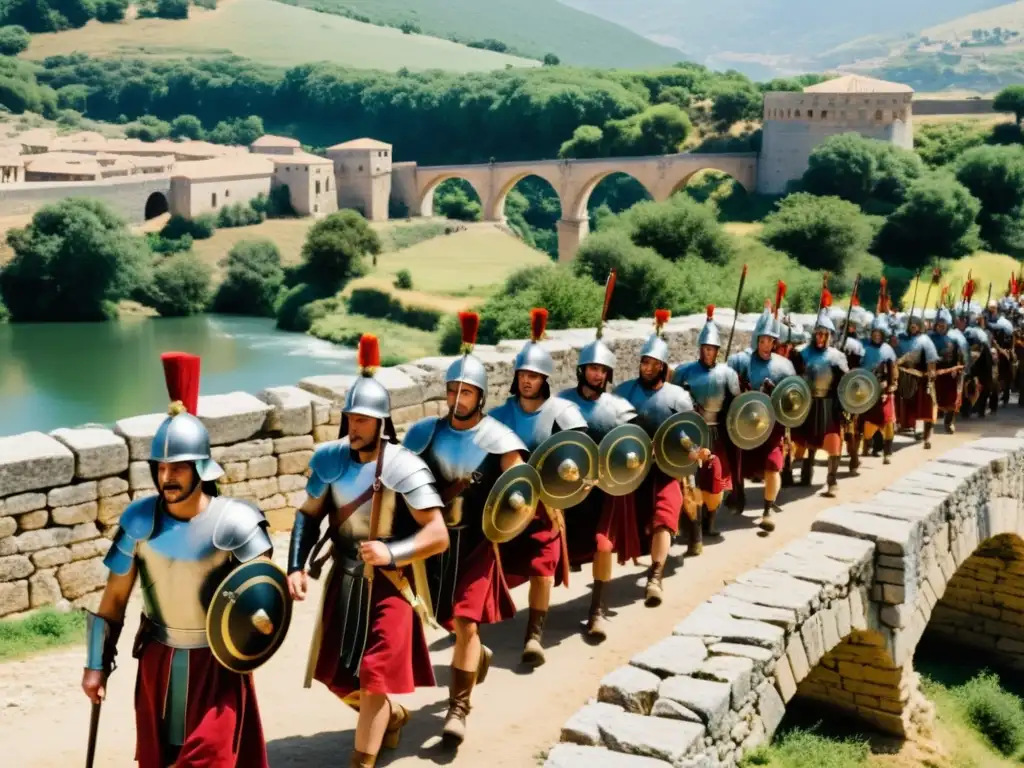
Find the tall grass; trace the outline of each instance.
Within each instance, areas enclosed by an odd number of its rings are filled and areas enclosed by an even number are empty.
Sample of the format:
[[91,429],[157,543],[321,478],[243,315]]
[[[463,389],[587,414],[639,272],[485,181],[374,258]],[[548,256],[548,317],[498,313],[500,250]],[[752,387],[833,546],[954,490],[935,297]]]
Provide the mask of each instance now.
[[80,611],[61,613],[51,609],[44,609],[23,619],[10,619],[0,620],[0,661],[15,658],[39,651],[54,647],[83,641],[85,630],[85,614]]

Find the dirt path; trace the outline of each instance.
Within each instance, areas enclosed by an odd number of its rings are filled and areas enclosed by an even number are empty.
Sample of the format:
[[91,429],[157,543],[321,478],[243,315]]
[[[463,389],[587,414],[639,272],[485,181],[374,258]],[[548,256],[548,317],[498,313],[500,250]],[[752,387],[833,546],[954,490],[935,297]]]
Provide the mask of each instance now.
[[[571,589],[558,589],[546,634],[549,664],[531,673],[517,668],[525,621],[526,592],[519,588],[513,593],[521,612],[511,623],[484,629],[484,641],[495,650],[495,664],[485,685],[476,692],[467,741],[456,756],[439,750],[437,735],[446,706],[449,646],[443,637],[433,637],[432,654],[440,687],[405,698],[415,714],[396,753],[382,756],[381,765],[409,766],[430,763],[478,768],[522,768],[542,762],[541,756],[556,740],[564,720],[595,692],[599,678],[669,632],[675,624],[728,580],[761,562],[772,552],[806,533],[817,513],[838,502],[822,498],[818,488],[784,490],[777,530],[769,537],[758,536],[753,508],[742,518],[723,512],[724,539],[671,574],[682,548],[673,548],[665,603],[654,611],[637,602],[644,566],[620,569],[612,585],[610,603],[614,610],[609,639],[597,648],[584,642],[578,632],[589,602],[588,573],[573,574]],[[84,649],[78,647],[0,666],[0,744],[4,745],[3,764],[23,768],[61,768],[81,762],[85,747],[90,707],[78,689]],[[304,691],[301,684],[318,591],[297,609],[288,640],[276,657],[257,673],[256,683],[273,768],[341,765],[351,748],[355,717],[320,686]],[[936,455],[979,436],[1011,435],[1024,425],[1024,415],[1015,408],[1001,411],[996,420],[964,422],[956,436],[937,435],[931,453],[898,437],[895,463],[885,468],[879,459],[867,458],[857,479],[840,475],[840,502],[864,499]],[[129,652],[135,621],[131,621],[121,642],[121,668],[115,673],[103,713],[97,765],[123,768],[132,764],[134,733],[132,706],[135,666]],[[817,467],[814,479],[824,481],[824,467]],[[283,560],[287,544],[278,546],[278,558]],[[752,506],[760,500],[755,491],[749,500]]]

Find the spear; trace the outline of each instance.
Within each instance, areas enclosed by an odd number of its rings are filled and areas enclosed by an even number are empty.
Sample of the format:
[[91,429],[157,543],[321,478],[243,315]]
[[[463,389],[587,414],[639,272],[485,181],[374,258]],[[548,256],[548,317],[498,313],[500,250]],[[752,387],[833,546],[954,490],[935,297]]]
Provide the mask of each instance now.
[[850,299],[841,341],[838,345],[838,349],[843,349],[847,338],[852,314],[852,310],[857,299],[858,292],[861,275],[857,272],[854,282]]
[[941,269],[937,267],[933,269],[932,278],[928,285],[924,301],[922,307],[922,318],[928,306],[928,301],[933,284],[937,286],[941,278]]
[[734,336],[740,303],[747,273],[747,266],[745,263],[743,266],[734,309],[734,317],[725,355],[725,359],[728,360]]
[[907,318],[907,329],[909,333],[909,327],[911,320],[913,317],[913,311],[916,304],[916,298],[919,285],[920,273],[919,270],[915,277],[915,287],[913,295],[912,300],[910,311]]

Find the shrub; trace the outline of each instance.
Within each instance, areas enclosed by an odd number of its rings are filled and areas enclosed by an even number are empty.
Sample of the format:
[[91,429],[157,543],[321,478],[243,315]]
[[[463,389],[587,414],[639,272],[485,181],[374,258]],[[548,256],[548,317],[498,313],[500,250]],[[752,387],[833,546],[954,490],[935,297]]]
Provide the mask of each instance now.
[[171,121],[169,130],[171,138],[184,139],[201,140],[204,134],[202,124],[198,117],[188,114],[183,114],[175,118]]
[[9,56],[15,56],[27,49],[31,40],[29,33],[25,28],[19,25],[0,26],[0,55]]
[[77,111],[73,109],[64,109],[59,112],[56,122],[60,128],[75,128],[80,126],[82,121],[82,115]]
[[363,216],[353,210],[343,210],[331,214],[315,223],[308,232],[302,251],[304,266],[312,279],[322,282],[333,293],[340,289],[350,279],[363,273],[365,269],[364,256],[368,254],[378,254],[381,250],[380,238]]
[[193,243],[193,236],[186,234],[177,239],[169,239],[164,237],[158,233],[147,233],[146,237],[151,251],[158,254],[172,254],[191,250]]
[[842,273],[853,254],[866,250],[874,233],[871,225],[857,206],[836,197],[818,197],[804,192],[788,196],[779,202],[777,211],[766,217],[760,237],[764,243],[791,256],[806,267]]
[[412,276],[409,270],[403,269],[397,273],[393,284],[395,288],[405,290],[411,290],[413,287],[413,283]]
[[685,195],[677,195],[664,202],[640,202],[619,217],[622,225],[626,228],[633,243],[641,247],[651,248],[661,256],[672,261],[678,261],[690,254],[710,263],[723,264],[729,261],[735,250],[733,242],[718,222],[713,208],[699,203]]
[[220,208],[216,215],[216,227],[221,228],[231,228],[247,226],[258,224],[264,220],[264,215],[248,203],[236,203]]
[[153,142],[167,138],[170,134],[170,123],[159,119],[151,115],[145,115],[133,124],[126,126],[125,131],[125,135],[130,138],[137,138],[145,142]]
[[2,298],[0,298],[0,323],[4,323],[10,320],[10,314],[6,306],[3,302]]
[[382,365],[396,365],[420,357],[437,355],[437,334],[412,328],[384,319],[347,314],[343,309],[334,309],[314,319],[310,331],[311,335],[348,347],[355,347],[363,333],[372,333],[381,338]]
[[271,240],[246,240],[235,244],[220,265],[226,268],[226,275],[216,294],[213,306],[216,312],[261,316],[274,316],[275,306],[284,281],[284,274],[281,264],[281,258],[277,247]]
[[266,215],[271,218],[288,217],[297,215],[291,203],[289,186],[285,184],[272,188],[267,201]]
[[421,307],[407,307],[386,292],[371,288],[358,288],[353,290],[348,300],[348,309],[351,313],[368,317],[386,319],[401,324],[427,331],[435,331],[441,319],[441,313],[433,309]]
[[196,240],[208,239],[212,236],[216,228],[216,217],[212,214],[203,214],[192,219],[177,215],[171,217],[159,233],[161,237],[170,240],[178,240],[185,236],[189,236]]
[[98,21],[106,23],[115,23],[124,20],[129,4],[129,0],[96,0],[95,5],[95,17]]
[[959,688],[956,693],[970,723],[990,741],[996,749],[1005,755],[1013,755],[1024,746],[1024,707],[1020,698],[1001,689],[998,676],[990,673],[982,673]]
[[212,271],[197,255],[191,252],[186,252],[167,256],[161,260],[154,270],[151,284],[146,290],[146,304],[154,308],[164,317],[189,316],[204,312],[210,303]]
[[303,312],[304,308],[311,303],[328,297],[323,288],[305,283],[299,283],[282,292],[277,299],[275,310],[277,321],[276,325],[280,330],[303,332],[308,331],[311,323],[308,311]]
[[456,178],[443,181],[435,190],[433,207],[435,213],[450,219],[465,221],[476,221],[480,220],[482,213],[481,205],[472,187],[465,180]]

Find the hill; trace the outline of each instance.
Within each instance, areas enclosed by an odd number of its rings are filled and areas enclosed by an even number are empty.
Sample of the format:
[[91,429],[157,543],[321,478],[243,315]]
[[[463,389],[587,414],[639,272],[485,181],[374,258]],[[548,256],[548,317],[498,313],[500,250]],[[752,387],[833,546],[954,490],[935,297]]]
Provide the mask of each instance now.
[[281,0],[320,11],[369,19],[374,23],[398,26],[403,23],[414,24],[425,34],[458,40],[465,43],[495,40],[522,54],[541,58],[547,53],[554,53],[566,64],[610,68],[632,68],[675,63],[685,57],[679,49],[661,45],[631,30],[620,20],[609,21],[553,0]]
[[103,57],[123,56],[169,58],[242,56],[265,64],[288,67],[322,60],[348,67],[394,71],[404,67],[411,70],[443,69],[462,72],[539,65],[538,61],[472,48],[430,36],[413,34],[268,0],[222,0],[220,7],[210,12],[193,6],[189,20],[137,19],[118,24],[101,24],[94,21],[79,29],[34,35],[30,47],[22,56],[36,60],[60,54],[82,53]]

